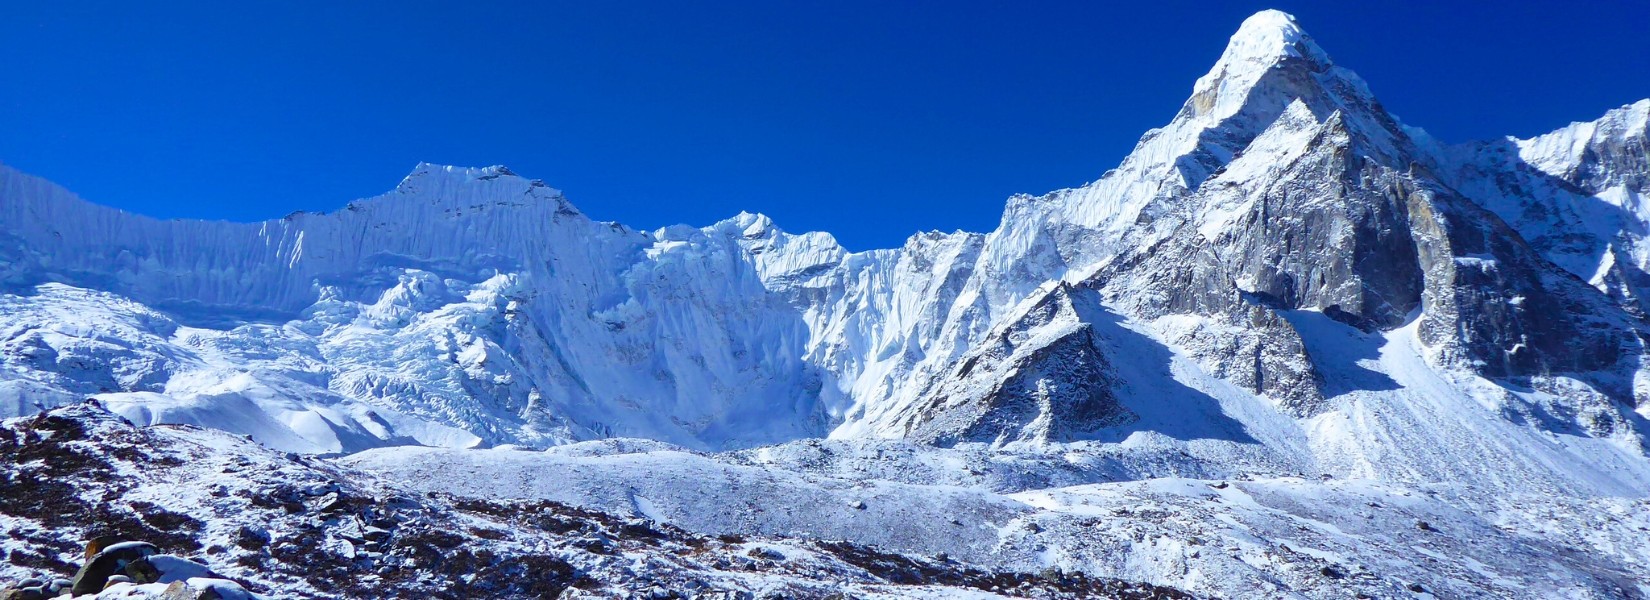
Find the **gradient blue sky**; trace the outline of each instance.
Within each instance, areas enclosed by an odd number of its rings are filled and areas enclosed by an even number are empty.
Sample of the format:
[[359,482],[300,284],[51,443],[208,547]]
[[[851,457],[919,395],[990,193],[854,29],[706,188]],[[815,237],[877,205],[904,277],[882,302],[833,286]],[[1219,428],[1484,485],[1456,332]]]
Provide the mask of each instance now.
[[1081,185],[1116,165],[1145,130],[1167,122],[1245,16],[1268,6],[1290,11],[1339,63],[1361,73],[1389,109],[1447,141],[1541,133],[1650,95],[1649,2],[1137,2],[752,2],[396,3],[270,2],[4,2],[0,11],[0,161],[59,182],[88,199],[154,216],[260,220],[299,210],[325,211],[388,190],[419,161],[476,166],[502,164],[563,189],[588,215],[644,228],[683,222],[704,225],[744,210],[768,213],[788,231],[829,230],[852,250],[897,246],[915,230],[992,229],[1007,195]]

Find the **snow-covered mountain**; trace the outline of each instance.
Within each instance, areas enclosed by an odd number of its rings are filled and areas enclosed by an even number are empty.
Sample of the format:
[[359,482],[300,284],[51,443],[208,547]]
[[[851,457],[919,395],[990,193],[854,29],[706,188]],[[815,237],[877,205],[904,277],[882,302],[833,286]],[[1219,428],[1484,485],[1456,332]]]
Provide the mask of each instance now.
[[[338,210],[254,224],[153,220],[89,203],[50,183],[0,165],[0,416],[22,416],[89,397],[137,424],[190,423],[246,435],[275,450],[348,456],[346,464],[427,487],[459,486],[450,469],[493,475],[488,493],[559,500],[666,521],[701,532],[841,537],[927,555],[945,509],[835,515],[818,507],[849,504],[834,486],[867,485],[877,494],[930,499],[997,525],[947,552],[993,568],[1057,568],[1168,585],[1197,571],[1189,591],[1234,597],[1264,589],[1333,598],[1339,588],[1306,586],[1301,561],[1261,567],[1244,552],[1205,557],[1178,532],[1134,528],[1180,545],[1080,553],[1088,502],[1150,499],[1183,510],[1225,500],[1179,491],[1180,479],[1253,479],[1267,509],[1246,516],[1216,510],[1262,547],[1307,552],[1341,574],[1349,560],[1457,596],[1650,594],[1650,549],[1619,519],[1585,541],[1567,539],[1608,507],[1641,505],[1650,490],[1650,365],[1644,364],[1650,299],[1650,99],[1540,137],[1445,145],[1388,113],[1369,88],[1279,11],[1249,17],[1170,123],[1148,132],[1119,166],[1082,187],[1010,199],[996,231],[916,234],[901,248],[848,253],[827,233],[792,234],[749,212],[709,226],[638,231],[588,218],[556,190],[503,169],[420,165],[391,192]],[[1456,513],[1494,551],[1446,573],[1358,535],[1327,503],[1393,501],[1422,493],[1430,520]],[[784,497],[785,515],[697,512],[695,501],[748,502]],[[1584,547],[1549,578],[1520,563],[1551,545]],[[1023,518],[1071,531],[1053,541],[1008,536],[1002,522]],[[1334,520],[1329,539],[1284,541],[1287,521]],[[639,451],[606,438],[641,438],[666,443]],[[963,486],[990,498],[898,486]],[[558,472],[551,487],[511,484]],[[1368,535],[1400,536],[1390,520]],[[575,476],[581,465],[618,478]],[[1548,498],[1550,511],[1517,503]],[[670,487],[646,482],[669,472]]]
[[[822,373],[802,357],[809,330],[792,308],[766,290],[731,221],[707,230],[673,228],[647,234],[588,219],[552,189],[497,168],[466,169],[422,165],[391,193],[324,215],[299,214],[263,224],[157,221],[84,203],[51,184],[11,171],[3,173],[5,249],[8,313],[19,317],[6,336],[12,413],[28,410],[21,397],[51,405],[89,394],[107,394],[111,404],[139,420],[224,425],[226,419],[273,446],[332,453],[407,442],[463,446],[485,441],[547,444],[618,435],[652,437],[699,446],[748,445],[823,434],[828,422],[820,396]],[[76,318],[85,304],[102,313]]]

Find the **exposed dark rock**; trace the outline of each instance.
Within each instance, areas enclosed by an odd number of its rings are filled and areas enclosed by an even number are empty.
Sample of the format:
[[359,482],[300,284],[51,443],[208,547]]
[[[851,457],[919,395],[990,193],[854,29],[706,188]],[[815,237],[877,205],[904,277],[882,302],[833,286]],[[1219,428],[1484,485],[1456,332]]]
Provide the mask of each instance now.
[[99,551],[87,561],[74,576],[72,589],[74,594],[94,594],[104,589],[112,576],[127,573],[128,566],[140,560],[159,553],[159,549],[155,545],[144,542],[122,542],[110,546]]
[[[1253,92],[1262,104],[1244,110],[1270,126],[1256,137],[1221,141],[1237,155],[1187,191],[1158,200],[1151,225],[1136,232],[1143,244],[1113,261],[1090,281],[1132,316],[1148,320],[1175,315],[1201,316],[1209,324],[1170,341],[1197,357],[1211,373],[1272,398],[1299,417],[1315,414],[1323,408],[1323,384],[1296,330],[1277,316],[1277,311],[1310,309],[1367,332],[1397,328],[1419,314],[1419,338],[1446,364],[1466,368],[1490,378],[1518,382],[1561,373],[1577,377],[1629,408],[1635,404],[1630,382],[1640,354],[1643,323],[1609,297],[1549,262],[1496,216],[1455,191],[1405,131],[1376,104],[1356,113],[1323,98],[1344,93],[1309,86],[1286,62]],[[1243,150],[1259,145],[1272,164],[1244,164]],[[1296,108],[1281,110],[1277,93],[1300,101]]]
[[1093,291],[1060,283],[1016,318],[993,330],[989,338],[965,356],[951,378],[935,382],[923,401],[904,412],[908,438],[945,445],[968,440],[1000,444],[1018,441],[1073,441],[1102,428],[1129,422],[1137,417],[1119,403],[1111,387],[1116,385],[1096,334],[1085,313],[1098,307],[1098,296]]

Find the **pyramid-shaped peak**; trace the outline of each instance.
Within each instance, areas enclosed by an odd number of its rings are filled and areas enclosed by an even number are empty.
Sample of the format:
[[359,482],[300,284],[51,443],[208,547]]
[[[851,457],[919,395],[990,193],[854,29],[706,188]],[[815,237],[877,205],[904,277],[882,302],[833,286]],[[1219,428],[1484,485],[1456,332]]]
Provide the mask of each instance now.
[[[1294,99],[1303,95],[1326,96],[1332,88],[1368,97],[1366,86],[1352,72],[1336,67],[1325,52],[1303,31],[1292,15],[1274,10],[1267,10],[1248,17],[1231,38],[1220,58],[1207,74],[1197,80],[1185,116],[1206,123],[1219,122],[1243,111],[1245,106],[1259,105],[1268,116],[1250,133],[1256,133]],[[1327,116],[1328,110],[1348,102],[1308,102],[1316,110],[1324,110],[1319,116]],[[1291,74],[1278,76],[1276,70],[1288,68]],[[1257,89],[1266,81],[1271,81],[1269,89]],[[1339,82],[1325,81],[1324,76]]]
[[1246,65],[1270,66],[1286,58],[1306,58],[1328,63],[1327,57],[1301,28],[1294,16],[1277,10],[1264,10],[1247,18],[1231,38],[1219,64],[1231,70]]
[[1302,34],[1295,16],[1276,9],[1266,9],[1253,14],[1242,23],[1235,37],[1254,37],[1274,35],[1299,38]]

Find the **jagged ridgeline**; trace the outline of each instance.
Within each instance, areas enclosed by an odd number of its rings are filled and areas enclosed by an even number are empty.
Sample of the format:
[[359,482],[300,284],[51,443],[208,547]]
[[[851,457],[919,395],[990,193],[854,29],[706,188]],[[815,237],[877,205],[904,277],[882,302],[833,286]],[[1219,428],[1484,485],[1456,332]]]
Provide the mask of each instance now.
[[[738,448],[816,436],[904,436],[941,387],[957,388],[961,365],[1000,362],[1002,335],[1062,282],[1101,292],[1068,318],[1125,320],[1143,331],[1137,342],[1195,358],[1200,370],[1245,389],[1297,417],[1333,408],[1322,368],[1289,316],[1306,310],[1372,333],[1413,326],[1433,370],[1470,372],[1506,386],[1515,405],[1534,395],[1566,405],[1542,422],[1607,435],[1636,432],[1644,399],[1640,368],[1646,221],[1636,210],[1646,182],[1645,101],[1534,139],[1445,146],[1390,116],[1356,75],[1338,65],[1286,15],[1264,12],[1246,23],[1173,121],[1147,134],[1118,168],[1084,187],[1011,200],[999,229],[987,234],[918,234],[900,249],[850,253],[825,233],[788,234],[760,215],[745,214],[709,227],[638,231],[589,219],[554,189],[501,168],[470,169],[421,165],[393,191],[328,214],[299,214],[263,223],[159,221],[86,203],[52,184],[8,169],[0,173],[0,276],[16,334],[6,340],[8,379],[0,389],[5,414],[20,415],[97,393],[142,422],[226,423],[285,450],[340,452],[411,442],[450,446],[507,443],[542,445],[613,436],[646,437],[706,449]],[[943,439],[1066,439],[1125,421],[1126,408],[1062,411],[1069,398],[991,426],[947,417]],[[1081,374],[1084,397],[1119,393],[1094,373],[1124,342],[1099,340]]]
[[[1216,595],[1404,596],[1415,586],[1447,596],[1601,596],[1650,593],[1650,547],[1632,540],[1650,483],[1650,365],[1645,365],[1650,257],[1650,99],[1535,138],[1446,144],[1391,115],[1359,76],[1339,65],[1287,14],[1266,10],[1245,21],[1170,123],[1146,133],[1119,166],[1081,187],[1009,199],[997,230],[916,234],[901,248],[850,252],[825,233],[788,234],[764,216],[748,213],[708,226],[639,231],[589,218],[554,188],[503,169],[419,165],[391,192],[327,212],[252,224],[152,219],[88,203],[49,182],[0,166],[0,416],[23,417],[95,397],[104,409],[140,426],[184,423],[248,436],[266,448],[380,474],[422,491],[480,488],[501,496],[555,501],[674,524],[697,535],[818,536],[875,545],[894,556],[944,554],[992,574],[1057,568]],[[1124,508],[1101,519],[1081,502],[1120,503],[1122,497],[1244,523],[1267,545],[1263,559],[1247,538]],[[1474,566],[1443,569],[1386,542],[1420,531],[1439,538],[1438,554],[1472,553]],[[1549,573],[1523,567],[1571,541],[1552,537],[1588,527],[1604,532]],[[1491,525],[1537,521],[1515,500],[1559,504],[1550,530],[1511,532]],[[1254,479],[1245,508],[1214,508],[1235,492],[1180,480]],[[1317,542],[1295,539],[1278,515],[1338,523]],[[1094,551],[1082,531],[1111,526],[1134,543]],[[855,494],[907,495],[888,509]],[[1387,565],[1365,581],[1351,563]],[[1480,546],[1448,543],[1472,530]],[[1321,541],[1337,551],[1296,552]],[[1429,525],[1459,518],[1453,531]]]

